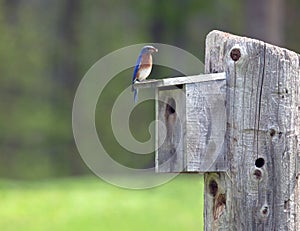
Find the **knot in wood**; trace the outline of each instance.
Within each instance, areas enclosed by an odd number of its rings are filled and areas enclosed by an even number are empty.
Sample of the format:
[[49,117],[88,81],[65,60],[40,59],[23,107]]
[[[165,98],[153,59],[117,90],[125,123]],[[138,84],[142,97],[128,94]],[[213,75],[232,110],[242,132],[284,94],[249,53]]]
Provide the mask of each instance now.
[[260,213],[261,211],[261,216],[263,217],[267,217],[269,214],[269,207],[266,205],[265,205],[261,208]]
[[230,55],[231,59],[234,61],[238,61],[239,60],[241,56],[241,52],[240,49],[236,48],[235,48],[231,50]]
[[255,179],[260,180],[262,178],[262,174],[261,170],[257,169],[255,169],[253,175],[257,178]]

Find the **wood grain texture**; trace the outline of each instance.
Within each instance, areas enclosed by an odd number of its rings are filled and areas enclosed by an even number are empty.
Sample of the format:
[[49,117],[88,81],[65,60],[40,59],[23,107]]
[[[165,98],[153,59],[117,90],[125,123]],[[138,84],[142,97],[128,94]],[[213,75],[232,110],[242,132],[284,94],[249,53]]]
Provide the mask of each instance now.
[[212,31],[207,37],[206,44],[205,73],[226,72],[227,80],[227,96],[226,100],[227,118],[226,146],[229,169],[227,173],[205,173],[205,230],[300,230],[299,203],[299,183],[297,167],[297,162],[299,154],[299,147],[298,140],[300,129],[299,111],[300,107],[300,96],[299,55],[291,51],[264,43],[264,42],[217,31]]

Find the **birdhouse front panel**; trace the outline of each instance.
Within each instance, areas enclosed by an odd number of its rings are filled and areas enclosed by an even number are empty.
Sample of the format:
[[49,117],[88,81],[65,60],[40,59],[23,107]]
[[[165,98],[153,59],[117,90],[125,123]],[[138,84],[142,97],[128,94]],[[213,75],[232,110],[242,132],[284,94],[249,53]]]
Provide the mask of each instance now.
[[185,148],[185,131],[186,127],[185,114],[185,104],[184,89],[173,86],[171,87],[166,87],[158,88],[156,96],[156,119],[157,117],[156,126],[156,138],[157,136],[156,144],[157,148],[156,155],[156,172],[180,172],[184,170],[186,162],[184,152]]

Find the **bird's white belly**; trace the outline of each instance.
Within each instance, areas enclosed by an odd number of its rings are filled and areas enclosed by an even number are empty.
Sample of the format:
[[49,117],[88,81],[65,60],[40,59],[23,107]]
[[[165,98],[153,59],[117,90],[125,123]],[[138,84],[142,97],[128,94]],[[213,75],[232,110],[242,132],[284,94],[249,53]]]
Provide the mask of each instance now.
[[148,68],[144,68],[140,69],[139,73],[138,80],[141,81],[145,80],[150,74],[152,68],[150,67]]

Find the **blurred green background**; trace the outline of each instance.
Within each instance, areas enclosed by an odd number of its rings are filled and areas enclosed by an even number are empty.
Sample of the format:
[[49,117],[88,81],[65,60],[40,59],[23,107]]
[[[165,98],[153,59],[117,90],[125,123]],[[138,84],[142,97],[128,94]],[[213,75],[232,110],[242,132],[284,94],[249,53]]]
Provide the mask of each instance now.
[[[164,43],[177,46],[190,52],[200,59],[204,59],[204,43],[206,34],[213,29],[217,29],[260,39],[300,52],[300,33],[299,29],[300,13],[300,0],[294,0],[229,0],[225,1],[219,0],[172,0],[161,1],[115,0],[108,1],[76,0],[0,0],[0,98],[0,196],[1,200],[0,215],[0,230],[168,230],[202,230],[202,177],[198,175],[184,175],[163,186],[154,189],[142,191],[133,191],[116,188],[105,183],[91,174],[78,153],[72,136],[71,117],[73,99],[77,86],[86,72],[98,59],[115,50],[132,44],[150,42]],[[101,96],[101,113],[97,113],[96,123],[99,132],[105,134],[101,140],[108,151],[123,164],[133,167],[148,167],[153,165],[153,154],[138,157],[119,146],[113,136],[110,125],[110,114],[113,103],[120,92],[130,84],[133,69],[123,72],[122,78],[113,79]],[[147,127],[154,117],[153,102],[147,102],[138,106],[132,114],[134,120],[143,117],[143,123],[132,123],[131,127],[134,135],[141,141],[149,140]],[[165,76],[163,69],[154,69],[156,76]]]

